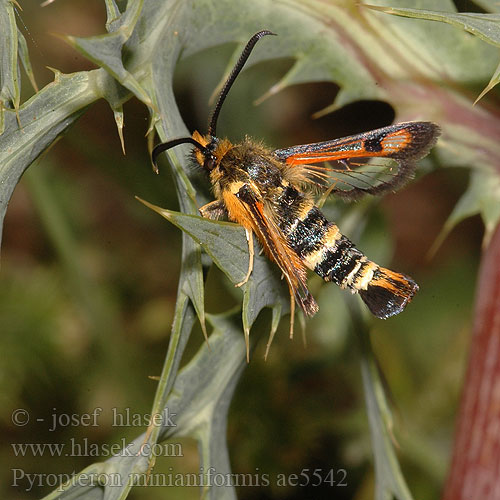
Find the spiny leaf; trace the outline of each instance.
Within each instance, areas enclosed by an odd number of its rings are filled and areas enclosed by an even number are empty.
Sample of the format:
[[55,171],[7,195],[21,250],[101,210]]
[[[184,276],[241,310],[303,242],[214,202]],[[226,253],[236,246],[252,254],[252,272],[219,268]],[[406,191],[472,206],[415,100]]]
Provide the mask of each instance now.
[[0,100],[0,134],[4,133],[5,125],[5,109],[14,107],[16,110],[19,106],[20,92],[20,83],[18,80],[18,32],[15,19],[14,4],[7,0],[3,0],[0,5],[0,73],[1,77]]
[[500,176],[495,172],[484,170],[476,170],[472,172],[469,186],[467,190],[456,205],[431,249],[429,253],[433,255],[446,237],[457,224],[466,218],[477,214],[481,214],[485,225],[485,233],[483,244],[487,245],[496,227],[500,220]]
[[18,29],[18,38],[19,58],[28,77],[33,88],[37,93],[39,89],[36,82],[31,63],[29,56],[27,44],[24,36]]
[[120,11],[114,0],[105,0],[106,12],[107,13],[106,30],[110,33],[114,31],[119,28],[120,22]]
[[179,418],[175,420],[176,427],[164,426],[161,438],[166,439],[176,436],[194,437],[199,441],[201,450],[200,458],[207,484],[213,484],[203,489],[203,493],[209,499],[236,499],[234,488],[229,484],[218,487],[209,481],[209,471],[211,467],[219,474],[230,474],[231,470],[226,443],[227,414],[234,390],[245,365],[245,346],[238,326],[234,326],[230,316],[220,315],[208,315],[208,319],[215,329],[210,338],[210,350],[205,343],[197,354],[179,374],[172,392],[172,396],[167,402],[167,409],[178,414]]
[[[385,7],[367,5],[367,7],[389,14],[406,17],[423,19],[442,22],[461,28],[482,40],[495,46],[500,47],[500,14],[462,13],[442,12],[431,10]],[[476,99],[475,103],[497,84],[499,80],[499,65],[495,73],[492,77],[487,87],[481,92],[480,96]]]
[[84,72],[68,75],[56,74],[55,81],[44,88],[19,108],[18,113],[10,109],[5,109],[5,133],[0,136],[0,220],[3,221],[8,202],[15,187],[26,168],[63,132],[82,114],[87,106],[99,98],[97,81],[103,70],[95,70],[90,72]]
[[480,94],[476,99],[473,104],[477,104],[479,101],[481,99],[500,82],[500,63],[499,63],[490,81]]
[[367,7],[390,14],[406,17],[424,19],[447,23],[461,28],[486,42],[494,45],[500,48],[500,15],[494,14],[468,13],[459,13],[443,12],[431,10],[403,8],[385,7],[366,5]]
[[[246,275],[248,260],[248,246],[243,228],[231,223],[208,220],[197,216],[187,215],[161,208],[139,199],[144,204],[164,217],[188,234],[207,252],[216,264],[228,277],[235,284],[240,282]],[[242,287],[244,291],[243,308],[243,320],[244,330],[248,333],[253,323],[262,309],[268,307],[285,312],[289,310],[289,301],[286,291],[286,287],[278,277],[276,269],[265,256],[255,255],[253,271],[248,282]]]
[[[148,441],[148,435],[140,435],[122,451],[103,463],[94,464],[81,473],[86,472],[94,478],[89,487],[85,487],[85,482],[76,480],[66,486],[61,487],[46,498],[103,498],[116,500],[125,499],[134,483],[146,484],[150,466],[151,450],[155,449],[154,443],[177,437],[191,437],[198,440],[200,445],[204,484],[211,485],[204,488],[204,498],[217,500],[235,498],[234,488],[229,484],[219,487],[215,486],[209,476],[211,470],[223,475],[230,474],[231,470],[226,444],[226,425],[228,408],[237,383],[245,365],[245,347],[239,328],[234,326],[230,317],[222,315],[216,316],[207,316],[214,329],[210,337],[210,348],[204,343],[196,355],[179,373],[175,379],[175,385],[169,387],[169,396],[162,406],[161,414],[164,418],[157,420],[163,423],[155,427],[158,440]],[[95,479],[100,474],[102,475],[104,492]],[[192,325],[192,321],[187,321],[185,325]],[[115,478],[112,486],[110,478]]]
[[120,106],[112,110],[113,111],[114,117],[118,132],[122,149],[124,155],[125,153],[125,146],[123,133],[124,121],[124,117],[123,108],[124,107]]
[[102,483],[109,482],[110,475],[112,472],[106,463],[96,463],[87,467],[74,476],[51,493],[41,500],[68,500],[78,498],[88,500],[101,500],[105,497],[100,485],[99,477],[102,479]]
[[137,439],[127,448],[126,453],[116,460],[108,460],[107,465],[115,474],[119,474],[121,478],[119,487],[108,490],[111,494],[109,498],[123,500],[127,497],[130,490],[140,477],[143,482],[155,464],[156,455],[153,451],[160,438],[160,434],[163,430],[162,425],[155,425],[155,422],[163,422],[161,418],[155,418],[169,412],[168,399],[173,395],[173,388],[178,376],[178,370],[184,350],[188,341],[195,319],[193,308],[185,294],[180,289],[176,303],[176,308],[171,337],[161,376],[157,388],[151,413],[155,417],[151,419],[151,423],[145,434]]
[[108,5],[108,23],[110,18],[113,22],[108,27],[111,31],[107,34],[98,36],[85,38],[68,36],[64,38],[67,42],[91,60],[109,72],[122,85],[130,90],[139,99],[148,106],[152,106],[151,99],[133,74],[125,68],[122,56],[123,47],[129,39],[140,16],[143,2],[142,0],[134,0],[129,2],[126,11],[117,19],[112,18],[116,13],[116,6],[112,5]]

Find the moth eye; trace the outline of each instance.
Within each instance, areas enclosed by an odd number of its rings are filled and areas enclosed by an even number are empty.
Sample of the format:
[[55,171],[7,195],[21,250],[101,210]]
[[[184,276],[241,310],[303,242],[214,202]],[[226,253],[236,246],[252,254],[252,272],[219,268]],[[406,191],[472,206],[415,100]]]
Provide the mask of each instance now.
[[206,158],[203,165],[203,166],[206,170],[210,171],[214,169],[216,165],[216,158],[212,155],[211,155],[207,157]]

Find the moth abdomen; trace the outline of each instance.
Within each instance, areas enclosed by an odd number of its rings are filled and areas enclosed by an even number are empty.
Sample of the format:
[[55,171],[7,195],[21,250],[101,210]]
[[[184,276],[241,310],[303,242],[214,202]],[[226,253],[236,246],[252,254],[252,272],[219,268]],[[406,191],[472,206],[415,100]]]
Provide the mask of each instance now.
[[373,271],[371,279],[367,281],[366,288],[359,288],[359,294],[372,313],[377,317],[381,319],[386,319],[394,315],[401,313],[419,289],[417,283],[411,278],[403,274],[392,271],[378,266],[374,264],[376,267]]
[[358,293],[371,311],[378,318],[385,319],[401,312],[418,290],[418,285],[409,277],[381,267],[367,258],[347,237],[343,235],[335,224],[329,221],[316,206],[307,207],[304,199],[295,209],[296,215],[294,222],[288,226],[286,237],[289,245],[298,255],[306,266],[328,282],[333,282],[344,289],[348,289],[353,293]]

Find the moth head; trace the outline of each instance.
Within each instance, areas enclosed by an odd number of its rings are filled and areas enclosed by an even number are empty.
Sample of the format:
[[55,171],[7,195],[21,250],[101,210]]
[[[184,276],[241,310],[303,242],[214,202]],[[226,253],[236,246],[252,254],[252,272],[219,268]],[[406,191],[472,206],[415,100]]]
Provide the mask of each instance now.
[[215,137],[209,136],[203,136],[195,130],[192,137],[188,137],[176,139],[156,145],[152,152],[152,161],[156,171],[158,170],[157,165],[157,158],[161,153],[178,145],[186,143],[192,144],[195,148],[193,155],[198,164],[209,173],[217,167],[225,154],[232,148],[232,144],[226,139],[221,140]]
[[215,168],[216,164],[215,149],[216,149],[215,138],[211,141],[206,137],[201,136],[198,132],[194,132],[193,137],[182,137],[179,139],[173,139],[172,141],[164,142],[155,146],[151,154],[151,158],[156,172],[158,172],[157,160],[159,155],[165,151],[181,144],[191,144],[195,147],[194,156],[200,165],[209,172]]

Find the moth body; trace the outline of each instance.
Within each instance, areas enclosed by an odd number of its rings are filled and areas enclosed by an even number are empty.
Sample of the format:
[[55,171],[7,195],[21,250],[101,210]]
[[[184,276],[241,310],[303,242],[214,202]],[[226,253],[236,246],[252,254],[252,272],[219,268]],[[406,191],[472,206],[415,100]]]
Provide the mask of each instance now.
[[[336,224],[328,220],[314,202],[313,196],[302,187],[308,182],[301,172],[280,159],[270,150],[246,137],[242,143],[233,145],[226,139],[218,140],[213,151],[215,162],[209,174],[216,200],[217,216],[224,214],[231,220],[241,225],[255,234],[269,257],[279,265],[285,273],[291,270],[281,265],[279,252],[283,253],[293,264],[291,287],[296,299],[306,314],[313,315],[319,308],[307,289],[305,269],[310,269],[327,281],[359,294],[374,315],[384,319],[401,312],[419,288],[410,277],[383,268],[371,261],[345,236],[340,231]],[[192,137],[202,144],[210,144],[214,139],[195,132]],[[198,149],[194,156],[202,167],[208,159]],[[278,255],[272,250],[279,248]]]

